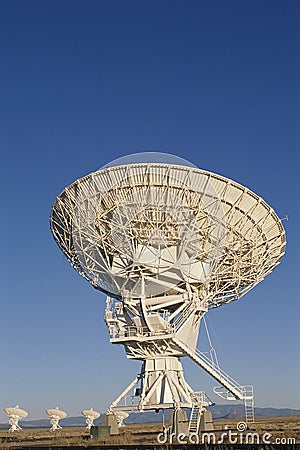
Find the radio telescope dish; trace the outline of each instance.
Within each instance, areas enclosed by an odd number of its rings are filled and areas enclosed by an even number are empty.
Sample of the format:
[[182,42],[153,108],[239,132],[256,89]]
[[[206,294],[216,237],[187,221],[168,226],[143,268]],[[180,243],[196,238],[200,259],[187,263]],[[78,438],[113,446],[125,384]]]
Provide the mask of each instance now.
[[10,424],[9,432],[17,431],[22,429],[18,424],[19,420],[21,420],[27,417],[28,416],[28,412],[22,409],[17,405],[14,407],[10,407],[4,408],[5,415],[6,414],[9,418],[9,426]]
[[50,417],[50,424],[52,425],[50,429],[52,431],[63,428],[59,425],[59,421],[67,416],[67,414],[65,411],[61,410],[57,407],[56,408],[48,409],[45,411],[48,416]]
[[94,420],[95,420],[100,417],[100,413],[96,411],[95,411],[91,408],[91,409],[82,411],[82,415],[85,417],[87,426],[86,428],[89,429],[94,425]]
[[[125,345],[127,358],[143,360],[141,373],[109,407],[110,414],[122,411],[173,408],[191,408],[189,430],[199,430],[202,413],[209,402],[204,393],[195,393],[184,379],[180,358],[187,355],[217,380],[221,385],[213,391],[226,399],[240,399],[244,401],[247,421],[253,421],[253,386],[241,386],[220,369],[218,365],[196,349],[201,320],[207,311],[239,299],[269,274],[279,263],[285,251],[285,233],[280,220],[272,208],[260,197],[245,187],[227,178],[195,167],[172,157],[168,163],[165,158],[152,162],[147,154],[144,159],[122,158],[93,173],[79,179],[65,189],[57,198],[50,217],[51,230],[58,245],[77,272],[97,289],[107,294],[105,317],[112,343]],[[121,405],[122,400],[133,389],[138,393],[136,405]],[[195,425],[195,409],[199,412]]]
[[53,207],[51,218],[51,229],[58,244],[70,261],[74,268],[96,288],[116,298],[132,297],[140,298],[142,279],[146,281],[147,289],[146,296],[186,292],[186,285],[201,292],[209,285],[208,309],[238,299],[273,270],[283,255],[285,244],[284,231],[280,221],[272,209],[259,197],[248,189],[219,175],[190,167],[148,163],[112,167],[98,171],[78,180],[63,191]]
[[129,417],[129,414],[127,412],[123,411],[119,411],[115,413],[115,414],[117,418],[118,427],[121,428],[119,427],[123,427],[126,425],[123,422],[125,419]]

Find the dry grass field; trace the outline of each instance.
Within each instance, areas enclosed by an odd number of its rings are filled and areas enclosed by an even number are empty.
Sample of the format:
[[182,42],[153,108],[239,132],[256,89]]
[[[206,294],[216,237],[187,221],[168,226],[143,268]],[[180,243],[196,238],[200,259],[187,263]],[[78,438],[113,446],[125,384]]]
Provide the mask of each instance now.
[[[100,439],[90,439],[88,430],[81,428],[65,428],[56,432],[52,432],[47,429],[36,429],[24,430],[13,433],[6,431],[0,431],[0,449],[33,449],[46,448],[50,449],[67,448],[94,448],[92,447],[123,448],[132,445],[138,449],[147,446],[148,449],[159,448],[157,436],[162,430],[162,424],[137,424],[135,425],[129,425],[121,429],[121,434],[117,436],[103,437]],[[268,438],[271,443],[285,444],[287,448],[296,448],[297,444],[300,444],[300,416],[290,416],[286,417],[257,417],[255,423],[243,434],[255,432],[262,438],[265,433],[269,433]],[[237,421],[229,420],[216,420],[214,423],[216,439],[220,439],[221,433],[228,433],[229,431],[236,432]],[[259,448],[277,448],[272,445],[262,446]],[[160,448],[172,448],[168,439],[167,445]],[[294,438],[296,445],[287,439]],[[230,442],[225,437],[224,444]],[[190,447],[185,444],[181,448]],[[254,444],[258,443],[254,439]],[[262,445],[262,441],[258,442]]]

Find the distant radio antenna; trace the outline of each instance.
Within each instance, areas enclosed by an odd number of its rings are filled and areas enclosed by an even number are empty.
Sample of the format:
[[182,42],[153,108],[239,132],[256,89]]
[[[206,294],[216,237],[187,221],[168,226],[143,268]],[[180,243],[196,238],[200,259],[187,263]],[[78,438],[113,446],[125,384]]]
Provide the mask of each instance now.
[[17,405],[14,407],[10,407],[4,408],[5,415],[6,414],[9,418],[9,426],[10,424],[9,432],[12,432],[17,431],[22,429],[18,424],[19,420],[26,418],[28,416],[28,412],[22,409]]
[[45,411],[46,413],[50,418],[50,424],[53,426],[49,429],[52,431],[63,428],[59,425],[59,421],[67,416],[67,414],[66,412],[61,410],[57,407],[53,409],[48,409]]
[[117,418],[118,427],[121,428],[119,427],[123,427],[126,425],[122,422],[130,415],[124,411],[119,411],[115,413],[115,414]]
[[86,427],[89,431],[94,424],[94,420],[95,420],[100,417],[100,413],[96,411],[92,410],[94,409],[92,407],[91,409],[82,411],[82,415],[85,417],[87,426],[88,427]]

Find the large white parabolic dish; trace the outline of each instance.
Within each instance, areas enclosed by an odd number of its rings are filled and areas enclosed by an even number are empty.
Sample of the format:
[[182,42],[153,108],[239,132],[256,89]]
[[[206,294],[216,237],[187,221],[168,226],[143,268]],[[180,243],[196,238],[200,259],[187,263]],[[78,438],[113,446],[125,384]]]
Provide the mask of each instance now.
[[163,163],[135,163],[104,168],[79,179],[65,189],[57,198],[51,213],[51,230],[57,243],[75,269],[96,288],[115,298],[128,297],[132,298],[166,296],[177,294],[191,289],[199,293],[204,292],[208,300],[208,307],[212,308],[238,299],[270,273],[280,261],[285,249],[285,232],[280,220],[272,208],[261,198],[245,187],[222,176],[193,167]]

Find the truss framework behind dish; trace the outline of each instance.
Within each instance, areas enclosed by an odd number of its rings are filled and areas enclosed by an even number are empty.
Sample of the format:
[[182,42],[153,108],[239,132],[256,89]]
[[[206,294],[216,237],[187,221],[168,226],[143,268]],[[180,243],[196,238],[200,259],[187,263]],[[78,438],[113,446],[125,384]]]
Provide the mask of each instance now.
[[[79,230],[82,234],[87,233],[80,249],[83,255],[88,255],[92,244],[93,248],[92,257],[85,257],[83,266],[76,253],[73,239],[75,211],[77,216],[84,217],[87,213],[87,203],[92,202],[88,207],[97,208],[97,221],[102,214],[104,227],[110,210],[112,211],[128,196],[128,192],[135,192],[135,199],[142,190],[152,185],[176,193],[182,197],[190,195],[190,203],[194,201],[194,215],[201,214],[201,201],[198,201],[198,211],[195,192],[210,184],[222,205],[226,227],[226,237],[222,251],[218,258],[219,265],[203,283],[178,282],[175,288],[175,293],[186,291],[188,283],[201,294],[209,293],[208,308],[213,308],[240,298],[273,270],[280,261],[285,249],[285,234],[281,222],[273,210],[257,195],[235,182],[218,175],[198,169],[164,164],[134,164],[129,166],[119,166],[98,171],[78,180],[67,188],[57,199],[52,211],[51,220],[51,229],[56,241],[75,269],[95,287],[117,298],[121,298],[121,294],[116,291],[111,282],[103,282],[107,272],[111,271],[113,255],[120,250],[112,246],[108,236],[109,232],[100,234],[97,242],[91,242],[93,238],[89,239],[89,233],[92,229]],[[203,236],[210,240],[208,225],[205,218],[202,214]],[[166,290],[165,295],[174,295],[174,289]],[[86,198],[86,203],[78,204],[78,198]],[[212,205],[215,200],[212,195]],[[156,226],[150,223],[150,228]],[[103,268],[103,258],[106,264]],[[201,195],[197,198],[201,200]]]

